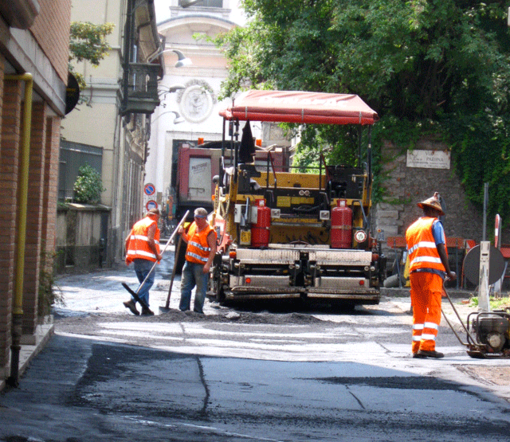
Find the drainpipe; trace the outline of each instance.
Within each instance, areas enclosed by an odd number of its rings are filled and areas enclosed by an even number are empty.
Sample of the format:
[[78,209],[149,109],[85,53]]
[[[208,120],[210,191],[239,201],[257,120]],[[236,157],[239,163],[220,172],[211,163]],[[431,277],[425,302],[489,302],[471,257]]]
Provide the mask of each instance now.
[[17,217],[18,221],[18,235],[16,249],[15,285],[12,326],[11,365],[11,374],[7,381],[9,385],[16,387],[19,385],[19,359],[21,347],[23,308],[23,286],[27,219],[29,164],[30,143],[31,135],[32,98],[33,84],[33,76],[29,72],[21,75],[5,75],[4,80],[25,81],[25,89],[23,116],[21,152],[20,159],[19,201]]

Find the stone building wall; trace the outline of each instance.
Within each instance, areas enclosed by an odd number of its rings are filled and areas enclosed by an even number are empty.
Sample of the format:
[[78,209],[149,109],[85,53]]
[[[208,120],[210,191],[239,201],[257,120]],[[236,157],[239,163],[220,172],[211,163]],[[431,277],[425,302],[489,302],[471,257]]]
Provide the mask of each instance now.
[[[444,210],[446,214],[443,221],[447,237],[457,237],[474,240],[478,243],[482,240],[483,224],[483,212],[468,201],[463,188],[451,165],[449,170],[443,169],[407,167],[407,153],[388,142],[384,145],[382,154],[383,166],[382,172],[385,202],[377,204],[372,214],[375,221],[374,230],[383,229],[386,238],[394,236],[404,236],[407,227],[422,214],[422,210],[417,207],[417,203],[432,196],[435,191],[439,192],[444,201]],[[429,138],[420,140],[414,150],[442,151],[448,149],[444,143]],[[493,232],[494,220],[487,219],[487,239],[491,239]]]

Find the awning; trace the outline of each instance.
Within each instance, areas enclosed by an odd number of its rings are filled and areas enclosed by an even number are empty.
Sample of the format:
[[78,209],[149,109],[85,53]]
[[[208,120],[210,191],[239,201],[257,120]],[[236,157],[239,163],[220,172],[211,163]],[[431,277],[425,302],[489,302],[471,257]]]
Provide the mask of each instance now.
[[279,122],[325,124],[349,124],[372,125],[379,119],[378,114],[367,105],[359,96],[351,94],[334,94],[313,92],[291,91],[274,91],[252,90],[244,93],[235,99],[233,104],[226,109],[220,111],[220,115],[229,120],[237,119],[241,120]]

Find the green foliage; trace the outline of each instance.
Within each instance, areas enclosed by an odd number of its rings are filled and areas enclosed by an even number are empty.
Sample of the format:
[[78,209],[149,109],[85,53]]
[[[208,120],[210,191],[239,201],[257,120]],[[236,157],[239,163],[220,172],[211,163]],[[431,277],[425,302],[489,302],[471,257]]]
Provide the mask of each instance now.
[[454,121],[449,121],[447,126],[448,135],[453,147],[453,154],[457,172],[465,188],[467,195],[471,201],[482,208],[484,197],[484,183],[489,183],[489,200],[488,211],[493,217],[497,212],[508,222],[510,215],[509,197],[510,193],[510,115],[506,113],[498,116],[485,109],[474,115],[464,115]]
[[[489,303],[491,308],[491,311],[498,310],[506,310],[510,309],[510,298],[508,297],[503,297],[499,298],[491,296],[489,299]],[[478,307],[479,303],[479,301],[478,297],[472,297],[470,300],[470,307]]]
[[[215,40],[229,60],[229,76],[222,86],[222,98],[232,96],[240,90],[251,88],[267,88],[359,94],[382,118],[374,127],[373,160],[376,182],[385,178],[378,175],[382,140],[391,140],[404,151],[413,148],[419,137],[433,133],[450,145],[455,169],[464,184],[467,196],[476,204],[481,204],[483,197],[483,182],[490,182],[490,215],[500,213],[504,220],[510,220],[509,138],[510,108],[510,34],[506,23],[507,1],[491,0],[484,3],[472,0],[416,0],[403,2],[399,0],[314,0],[303,2],[292,0],[244,0],[243,5],[250,20],[244,29],[237,28]],[[306,128],[296,159],[298,165],[317,164],[319,151],[325,148],[327,158],[342,163],[354,158],[355,147],[349,141],[348,131],[322,128],[315,130]],[[375,189],[375,198],[382,198],[381,189]]]
[[65,305],[64,299],[61,290],[56,286],[53,269],[53,265],[56,254],[54,252],[50,253],[42,251],[41,256],[41,263],[39,275],[38,304],[38,318],[43,318],[51,313],[51,307],[56,304]]
[[[268,82],[278,89],[355,93],[362,95],[381,115],[390,114],[410,120],[433,118],[460,107],[472,107],[487,93],[497,93],[502,103],[506,103],[508,92],[505,87],[510,72],[507,48],[509,41],[505,20],[506,8],[504,1],[494,1],[488,4],[464,0],[424,1],[376,0],[369,2],[358,0],[319,0],[307,2],[256,0],[245,0],[243,4],[251,20],[245,30],[221,37],[220,43],[226,48],[226,55],[231,61],[229,81],[224,84],[225,96],[230,96],[241,87],[257,87]],[[496,72],[498,88],[493,80]]]
[[77,78],[81,89],[83,89],[86,85],[83,75],[75,72],[73,63],[77,62],[88,61],[96,68],[104,58],[108,55],[111,48],[105,38],[112,33],[115,25],[112,23],[108,23],[96,25],[89,22],[72,22],[70,32],[70,42],[69,69]]
[[93,168],[88,163],[79,168],[79,174],[74,185],[75,198],[74,199],[76,203],[91,204],[96,204],[100,202],[101,193],[107,189],[103,188],[100,174]]
[[321,156],[322,154],[327,164],[331,164],[355,166],[361,166],[358,161],[358,140],[359,134],[358,127],[351,126],[325,125],[318,127],[311,126],[303,126],[301,133],[301,140],[300,147],[294,157],[294,166],[302,168],[307,167],[311,167],[318,168]]

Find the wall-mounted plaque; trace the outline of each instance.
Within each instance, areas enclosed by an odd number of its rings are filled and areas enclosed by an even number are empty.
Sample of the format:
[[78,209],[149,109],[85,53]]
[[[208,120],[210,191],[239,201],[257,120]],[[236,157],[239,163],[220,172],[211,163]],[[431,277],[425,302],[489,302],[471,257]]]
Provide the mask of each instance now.
[[407,167],[414,168],[425,168],[446,169],[450,169],[450,165],[451,155],[449,151],[439,150],[415,150],[413,151],[407,151]]

